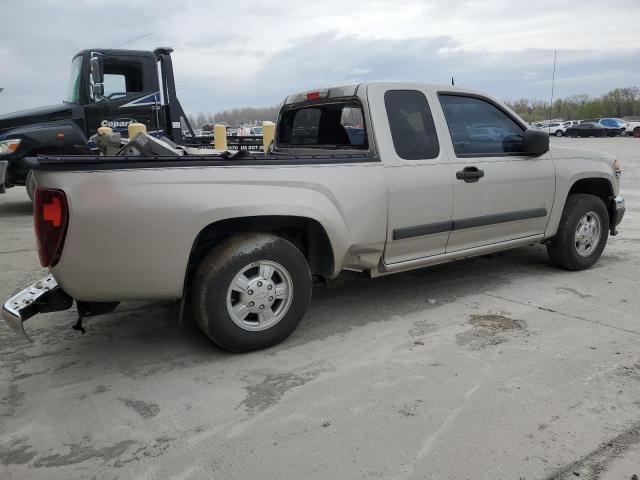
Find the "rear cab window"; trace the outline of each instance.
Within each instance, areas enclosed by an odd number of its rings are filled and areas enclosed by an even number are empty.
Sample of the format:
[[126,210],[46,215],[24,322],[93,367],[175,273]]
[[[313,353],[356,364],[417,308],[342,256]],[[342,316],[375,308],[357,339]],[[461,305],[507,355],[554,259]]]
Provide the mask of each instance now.
[[283,110],[278,123],[277,142],[277,148],[318,149],[345,150],[368,150],[369,144],[363,110],[358,98],[346,98],[344,99],[329,99],[325,101],[313,102],[301,105],[293,105]]
[[524,127],[504,111],[487,99],[479,97],[459,94],[444,94],[440,93],[439,98],[447,122],[456,156],[460,157],[481,156],[505,156],[523,153],[522,140],[524,132]]
[[404,160],[412,160],[433,159],[438,157],[440,149],[436,130],[427,99],[422,92],[415,90],[390,90],[385,93],[385,105],[393,143],[397,155]]

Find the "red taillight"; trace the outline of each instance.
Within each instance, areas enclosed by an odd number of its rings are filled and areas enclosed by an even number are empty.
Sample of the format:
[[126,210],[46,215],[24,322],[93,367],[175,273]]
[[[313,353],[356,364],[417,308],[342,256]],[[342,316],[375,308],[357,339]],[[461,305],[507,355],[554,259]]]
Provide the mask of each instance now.
[[64,191],[37,187],[36,192],[34,206],[34,224],[41,266],[46,267],[54,266],[59,260],[66,232],[68,221],[68,207]]
[[319,99],[321,97],[320,92],[316,91],[314,92],[309,92],[306,94],[306,98],[309,100]]

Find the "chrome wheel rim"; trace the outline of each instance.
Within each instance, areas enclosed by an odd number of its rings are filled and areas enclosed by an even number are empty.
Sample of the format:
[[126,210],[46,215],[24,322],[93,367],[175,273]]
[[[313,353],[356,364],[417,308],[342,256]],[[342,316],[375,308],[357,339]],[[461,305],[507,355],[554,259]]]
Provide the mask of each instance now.
[[226,300],[227,310],[233,322],[242,329],[250,331],[261,331],[272,327],[282,320],[290,308],[293,296],[293,284],[290,274],[282,265],[269,261],[259,261],[250,264],[241,269],[234,277],[229,287]]
[[595,251],[600,241],[601,233],[602,229],[600,217],[593,211],[588,211],[580,220],[576,228],[575,237],[575,247],[578,254],[583,257],[588,257]]

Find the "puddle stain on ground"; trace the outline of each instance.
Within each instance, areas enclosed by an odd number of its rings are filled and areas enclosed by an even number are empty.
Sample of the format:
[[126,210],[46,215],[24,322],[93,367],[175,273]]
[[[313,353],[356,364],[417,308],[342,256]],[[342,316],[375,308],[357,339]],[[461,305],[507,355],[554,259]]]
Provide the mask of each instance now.
[[455,336],[458,345],[465,346],[473,350],[477,350],[501,344],[509,340],[509,334],[520,332],[526,332],[527,328],[526,322],[521,320],[513,319],[508,316],[508,312],[502,312],[499,314],[495,313],[483,314],[473,314],[467,323],[473,327],[470,330],[460,333]]
[[99,459],[106,462],[119,458],[131,447],[137,443],[131,440],[124,440],[112,445],[97,449],[86,443],[74,443],[65,445],[69,448],[68,454],[56,454],[37,459],[34,463],[34,467],[54,467],[77,464],[92,459]]
[[5,446],[0,446],[0,463],[5,466],[14,465],[20,465],[29,463],[37,454],[37,452],[32,450],[32,446],[28,444],[26,436],[11,441]]
[[399,415],[406,417],[411,417],[419,415],[419,409],[422,405],[424,401],[419,399],[412,403],[408,403],[402,406],[398,411]]
[[619,367],[616,371],[617,375],[633,380],[640,381],[640,363],[636,363],[629,366],[623,366]]
[[93,394],[96,395],[108,392],[109,390],[110,392],[110,387],[105,385],[98,385],[94,391]]
[[432,323],[426,320],[420,320],[415,322],[413,326],[409,331],[409,335],[412,337],[421,337],[435,330],[436,330],[436,326]]
[[[79,464],[91,460],[98,460],[105,464],[110,464],[115,468],[120,468],[129,463],[139,460],[143,457],[157,457],[163,454],[176,439],[171,437],[163,436],[156,438],[151,444],[146,444],[133,440],[124,440],[98,449],[91,444],[92,438],[86,435],[81,443],[67,443],[63,445],[67,452],[38,457],[33,463],[33,467],[40,468],[51,468]],[[39,455],[26,437],[20,437],[4,445],[0,445],[0,463],[4,466],[27,464]],[[137,447],[134,451],[133,447]]]
[[161,411],[158,405],[154,403],[148,403],[140,400],[126,399],[120,398],[119,400],[124,403],[124,405],[132,409],[139,415],[143,418],[147,419],[155,417]]
[[286,393],[295,388],[300,387],[311,381],[316,379],[319,375],[328,370],[322,366],[299,371],[276,373],[269,373],[265,374],[263,379],[260,383],[248,385],[243,388],[248,392],[246,398],[239,404],[237,408],[244,407],[246,411],[252,414],[258,413],[278,403]]

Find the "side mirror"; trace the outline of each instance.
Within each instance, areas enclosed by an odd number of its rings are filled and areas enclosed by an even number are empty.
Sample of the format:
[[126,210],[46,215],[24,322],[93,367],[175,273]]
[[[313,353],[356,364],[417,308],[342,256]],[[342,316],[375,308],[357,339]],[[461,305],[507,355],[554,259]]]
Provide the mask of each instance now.
[[93,84],[102,84],[104,81],[104,75],[103,60],[101,56],[92,56],[90,59],[90,69],[91,77]]
[[534,155],[540,155],[549,151],[549,134],[545,131],[531,129],[527,129],[524,133],[522,139],[522,148],[523,152]]
[[104,94],[104,85],[102,84],[93,84],[91,86],[94,96],[98,97],[102,97]]

